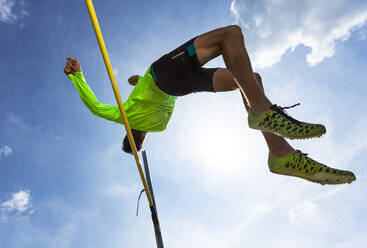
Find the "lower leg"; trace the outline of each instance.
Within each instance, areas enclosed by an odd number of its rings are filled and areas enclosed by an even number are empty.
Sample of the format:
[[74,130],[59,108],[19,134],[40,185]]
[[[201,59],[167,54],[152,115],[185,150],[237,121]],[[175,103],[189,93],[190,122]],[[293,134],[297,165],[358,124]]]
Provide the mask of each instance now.
[[[269,132],[262,131],[262,133],[264,137],[268,147],[270,151],[272,151],[275,155],[279,157],[287,155],[292,152],[294,151],[294,150],[284,138]],[[242,92],[241,91],[241,96],[242,96],[245,107],[248,112],[249,109],[249,105],[246,98]]]
[[[230,71],[220,68],[215,73],[213,77],[213,87],[216,92],[220,92],[231,91],[235,90],[239,88],[238,84]],[[294,150],[285,139],[281,137],[274,134],[262,131],[262,133],[266,141],[269,150],[273,152],[277,156],[284,156],[294,151]],[[262,80],[259,74],[254,73],[254,77],[260,89],[264,92],[263,86],[262,84]],[[243,99],[243,102],[247,111],[248,111],[250,107],[247,99],[245,95],[241,91],[241,95]]]
[[[304,179],[317,183],[323,184],[337,184],[350,183],[356,180],[355,176],[352,172],[335,169],[320,163],[308,157],[300,151],[295,152],[293,148],[287,143],[285,139],[271,133],[262,132],[271,153],[269,153],[268,165],[271,172],[278,174],[298,177]],[[236,89],[236,81],[231,72],[225,69],[218,69],[213,76],[213,86],[216,91],[231,91]],[[262,81],[259,74],[254,74],[255,77],[260,89],[263,89]],[[248,100],[241,90],[244,104],[247,110],[249,110]]]
[[241,90],[246,96],[254,114],[259,114],[269,109],[272,104],[264,94],[257,83],[254,75],[249,57],[244,44],[243,36],[241,30],[238,26],[231,26],[223,28],[217,29],[197,37],[195,41],[195,46],[198,58],[202,65],[221,54],[228,69],[236,79]]

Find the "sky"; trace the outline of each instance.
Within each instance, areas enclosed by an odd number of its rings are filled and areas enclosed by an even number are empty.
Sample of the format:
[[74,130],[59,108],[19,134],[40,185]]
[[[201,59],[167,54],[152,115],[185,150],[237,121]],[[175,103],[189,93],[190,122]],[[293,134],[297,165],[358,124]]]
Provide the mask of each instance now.
[[[179,1],[173,0],[109,1],[95,0],[94,4],[122,98],[126,100],[133,87],[126,82],[132,74],[143,74],[152,62],[195,36],[219,27],[236,24],[241,27],[253,68],[262,75],[266,94],[272,102],[282,106],[302,103],[288,112],[299,120],[325,124],[327,134],[318,139],[290,141],[291,146],[332,167],[353,171],[358,179],[350,185],[322,186],[299,179],[271,174],[267,166],[268,149],[260,133],[248,128],[246,115],[239,92],[216,93],[199,93],[179,98],[166,132],[148,134],[144,148],[147,152],[165,247],[290,248],[363,248],[367,242],[367,185],[366,181],[367,143],[367,70],[367,2],[362,0],[296,0],[237,0]],[[74,86],[63,73],[66,57],[78,57],[87,82],[102,103],[116,104],[84,1],[0,0],[0,248],[41,247],[155,247],[153,227],[146,197],[141,198],[139,216],[135,215],[138,196],[142,186],[133,157],[121,151],[122,138],[126,135],[123,126],[93,116],[82,103]],[[208,63],[207,67],[224,67],[223,59],[218,58]]]

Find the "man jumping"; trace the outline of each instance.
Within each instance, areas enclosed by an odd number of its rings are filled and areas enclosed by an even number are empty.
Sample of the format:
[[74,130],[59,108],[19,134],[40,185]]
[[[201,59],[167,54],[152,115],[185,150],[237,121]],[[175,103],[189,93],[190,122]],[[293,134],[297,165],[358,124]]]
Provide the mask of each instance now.
[[[303,139],[319,137],[327,132],[323,125],[301,122],[291,117],[285,112],[284,108],[271,103],[265,95],[261,78],[259,74],[253,72],[250,60],[245,47],[243,34],[239,26],[232,25],[227,27],[217,29],[201,35],[197,36],[171,52],[163,56],[151,65],[144,76],[133,76],[129,78],[129,84],[136,86],[124,104],[125,109],[137,148],[141,150],[147,132],[160,132],[165,130],[172,114],[177,97],[196,92],[220,92],[240,90],[248,115],[249,128],[261,130],[269,149],[269,156],[268,163],[270,171],[274,173],[298,177],[321,184],[337,184],[350,183],[356,179],[352,172],[335,169],[331,168],[312,159],[300,151],[292,148],[284,138],[295,139]],[[80,65],[77,59],[67,58],[67,63],[63,71],[75,85],[83,101],[93,114],[103,118],[123,124],[122,118],[118,107],[100,103],[88,86],[82,74]],[[203,65],[221,55],[227,68],[204,68]],[[123,143],[123,150],[128,153],[132,153],[127,137],[125,137]]]

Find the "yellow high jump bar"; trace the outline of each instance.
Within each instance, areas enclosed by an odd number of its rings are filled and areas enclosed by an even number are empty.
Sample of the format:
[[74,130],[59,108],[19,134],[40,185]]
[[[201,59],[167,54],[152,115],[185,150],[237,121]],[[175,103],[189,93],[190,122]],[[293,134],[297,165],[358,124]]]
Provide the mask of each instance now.
[[115,96],[121,114],[128,138],[130,144],[132,149],[133,153],[139,172],[150,207],[152,213],[155,213],[155,207],[153,204],[152,198],[144,175],[134,140],[132,134],[128,120],[126,114],[120,95],[109,58],[104,41],[100,28],[93,4],[91,0],[85,0],[92,23],[98,42],[104,61],[110,80]]

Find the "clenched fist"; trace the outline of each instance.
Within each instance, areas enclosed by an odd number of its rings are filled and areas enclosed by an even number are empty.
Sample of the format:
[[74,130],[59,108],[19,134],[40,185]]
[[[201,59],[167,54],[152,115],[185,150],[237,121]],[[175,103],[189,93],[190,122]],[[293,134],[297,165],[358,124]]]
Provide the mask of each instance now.
[[71,72],[74,76],[76,72],[81,72],[81,67],[78,60],[75,58],[73,58],[67,57],[67,62],[65,67],[64,68],[64,73],[67,75],[69,75]]

